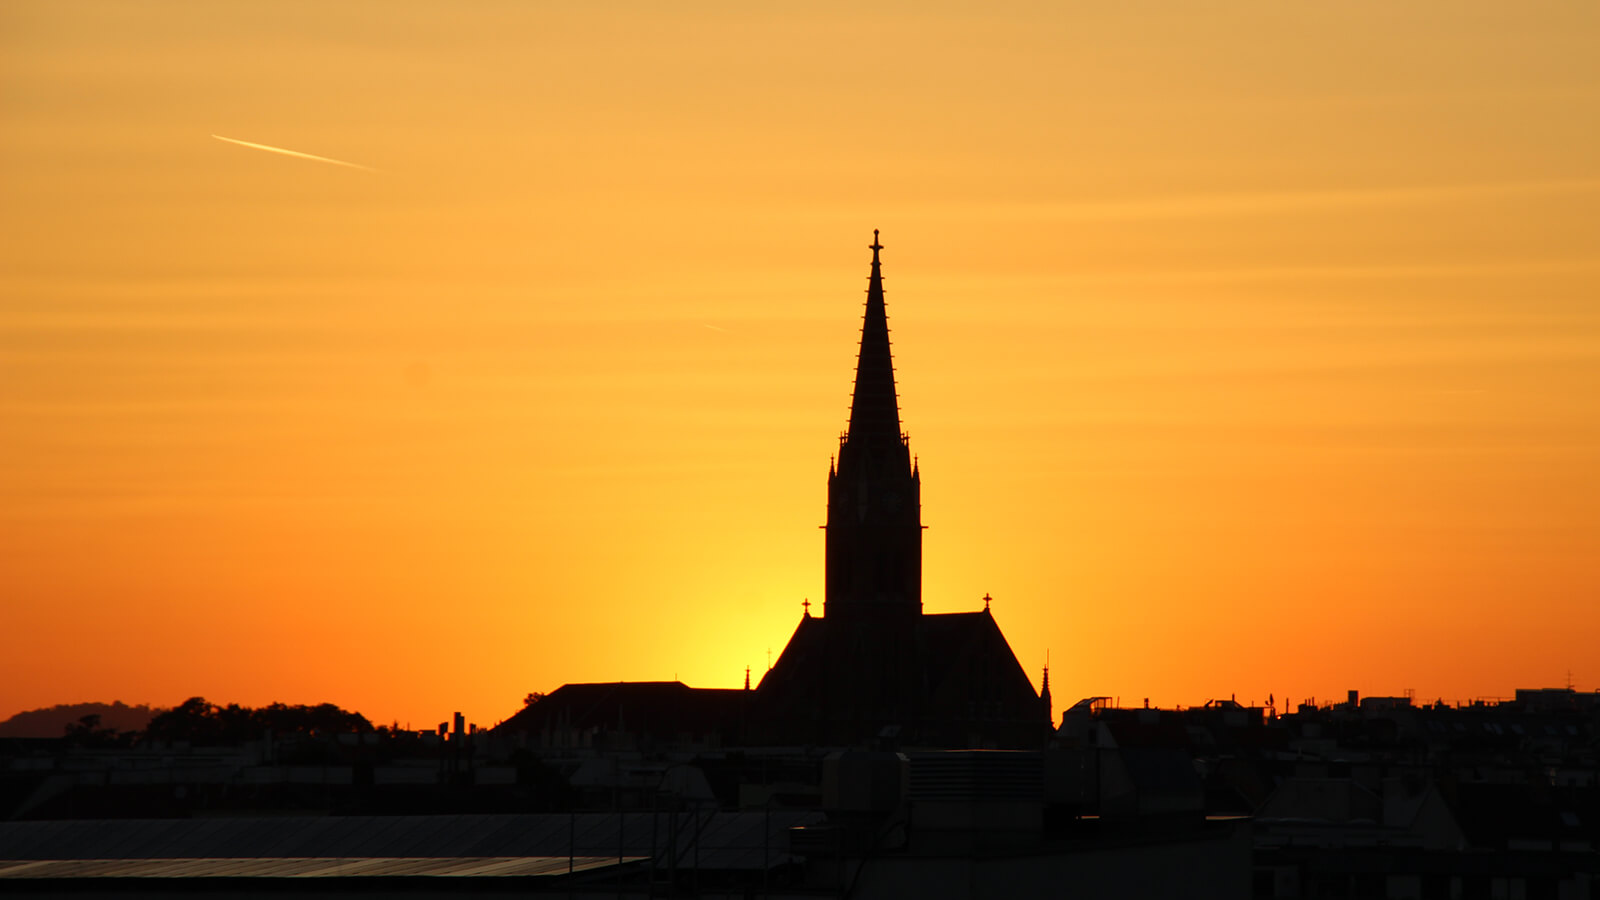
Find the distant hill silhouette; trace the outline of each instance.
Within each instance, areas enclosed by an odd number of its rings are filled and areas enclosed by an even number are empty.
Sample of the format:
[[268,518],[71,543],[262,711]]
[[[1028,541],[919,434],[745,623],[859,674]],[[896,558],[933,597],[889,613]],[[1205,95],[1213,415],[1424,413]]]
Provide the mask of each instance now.
[[99,727],[123,731],[143,731],[153,717],[167,710],[147,705],[129,706],[119,700],[109,704],[96,702],[68,704],[19,712],[0,724],[0,737],[27,738],[58,738],[64,735],[68,726],[79,723],[84,716],[99,715]]

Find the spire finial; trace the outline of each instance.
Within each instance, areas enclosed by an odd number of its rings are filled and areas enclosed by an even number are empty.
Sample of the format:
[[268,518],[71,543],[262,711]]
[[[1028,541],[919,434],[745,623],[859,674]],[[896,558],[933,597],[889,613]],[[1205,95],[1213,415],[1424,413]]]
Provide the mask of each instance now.
[[877,251],[883,249],[879,241],[879,230],[874,228],[874,243],[868,247],[874,251],[874,261],[877,262]]
[[985,596],[982,598],[985,604],[984,611],[987,612],[990,610],[990,604],[992,599],[990,595],[986,592]]

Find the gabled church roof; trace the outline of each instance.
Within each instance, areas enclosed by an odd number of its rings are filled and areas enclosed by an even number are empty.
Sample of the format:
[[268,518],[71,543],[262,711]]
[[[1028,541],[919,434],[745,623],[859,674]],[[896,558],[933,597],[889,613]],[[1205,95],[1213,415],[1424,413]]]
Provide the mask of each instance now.
[[1031,684],[989,611],[922,615],[895,622],[804,616],[773,668],[761,680],[748,720],[755,743],[861,744],[888,726],[896,728],[907,746],[976,747],[1035,747],[1049,728]]

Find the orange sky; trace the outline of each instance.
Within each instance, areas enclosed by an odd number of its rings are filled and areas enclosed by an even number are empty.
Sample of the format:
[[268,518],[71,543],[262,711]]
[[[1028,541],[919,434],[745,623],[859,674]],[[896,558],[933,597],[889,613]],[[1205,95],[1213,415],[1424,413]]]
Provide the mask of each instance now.
[[[826,465],[845,420],[872,228],[880,228],[903,414],[923,474],[927,610],[976,610],[983,593],[1034,679],[1049,651],[1057,709],[1088,694],[1174,703],[1416,691],[1421,698],[1507,695],[1517,686],[1600,685],[1600,63],[1600,6],[1562,2],[823,4],[51,3],[0,6],[0,713],[77,700],[335,703],[424,728],[458,710],[487,725],[565,681],[669,679],[731,687],[783,646],[806,598],[821,600]],[[214,134],[356,163],[372,172],[222,143]]]

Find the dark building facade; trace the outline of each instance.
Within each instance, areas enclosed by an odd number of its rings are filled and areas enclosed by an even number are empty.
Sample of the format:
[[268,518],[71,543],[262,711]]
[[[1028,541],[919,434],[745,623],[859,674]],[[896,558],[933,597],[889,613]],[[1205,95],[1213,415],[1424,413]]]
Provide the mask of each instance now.
[[1033,747],[1041,745],[1050,727],[1049,716],[987,607],[979,612],[929,615],[922,612],[921,565],[920,472],[899,418],[878,240],[875,231],[865,313],[849,423],[829,472],[824,616],[805,614],[778,661],[761,681],[748,718],[747,738],[751,743],[857,745],[878,742],[931,747]]

